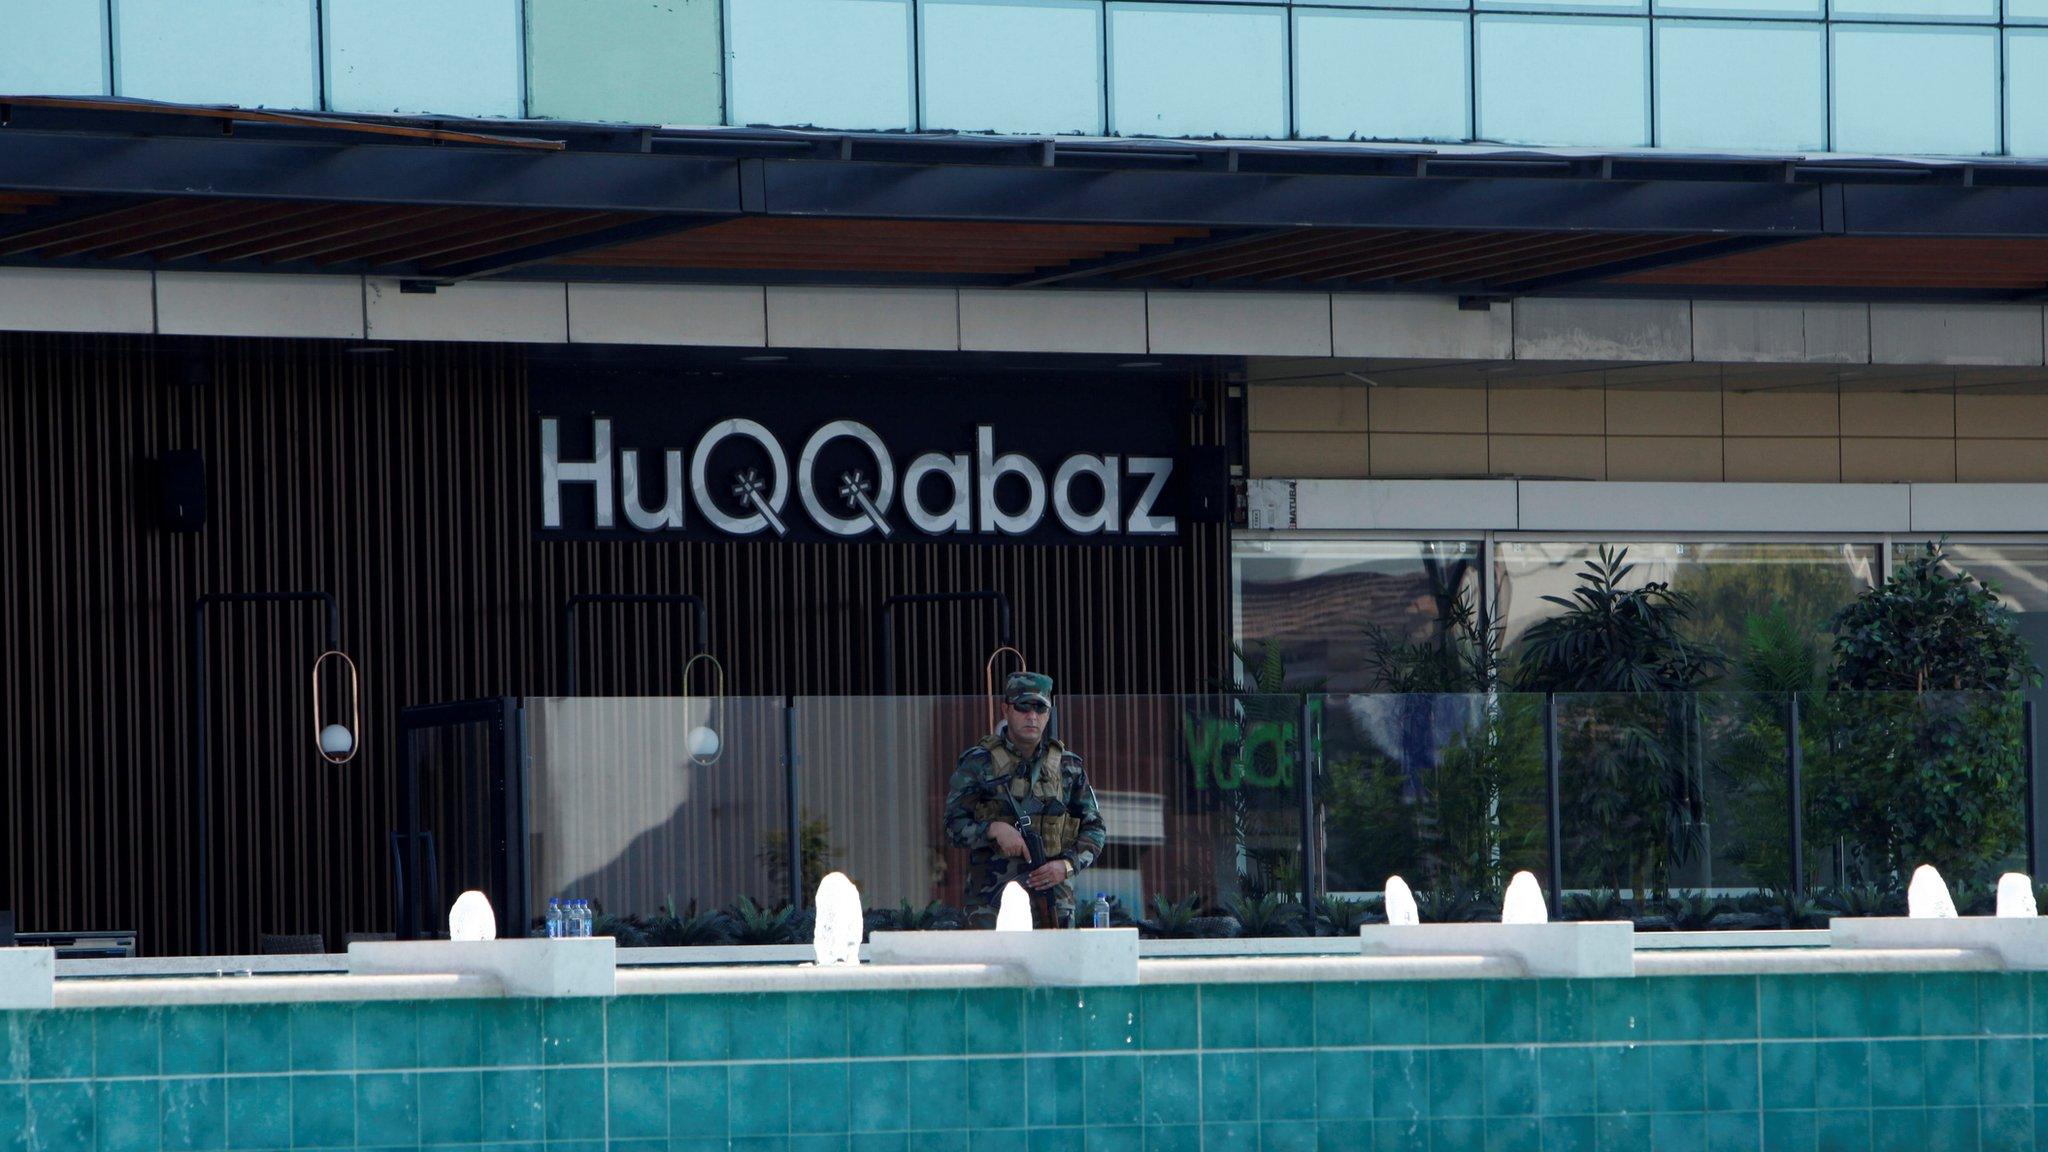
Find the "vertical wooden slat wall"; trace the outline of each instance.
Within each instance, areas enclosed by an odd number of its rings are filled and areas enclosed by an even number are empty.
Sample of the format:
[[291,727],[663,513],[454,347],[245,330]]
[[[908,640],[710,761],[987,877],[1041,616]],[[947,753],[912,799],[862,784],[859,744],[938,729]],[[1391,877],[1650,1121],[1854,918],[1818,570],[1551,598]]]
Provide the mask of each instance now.
[[[1228,626],[1227,527],[1191,524],[1176,546],[1059,548],[919,544],[563,543],[536,540],[524,352],[499,345],[422,345],[366,356],[321,343],[226,340],[165,347],[139,339],[0,335],[0,780],[0,902],[25,930],[136,929],[146,954],[193,950],[198,858],[190,723],[190,605],[203,592],[324,588],[340,601],[343,646],[363,668],[364,752],[344,768],[324,764],[313,747],[309,676],[324,624],[313,605],[234,606],[210,612],[213,950],[252,950],[258,932],[319,932],[335,948],[346,932],[391,930],[394,913],[385,836],[395,823],[397,710],[408,704],[561,691],[560,606],[571,592],[695,592],[709,600],[713,641],[735,695],[843,695],[876,691],[874,606],[888,594],[998,588],[1015,600],[1018,644],[1069,693],[1199,693],[1224,669]],[[585,619],[581,662],[585,694],[658,695],[680,692],[680,632],[667,608],[594,608]],[[897,689],[902,694],[977,693],[996,629],[985,609],[942,607],[899,612]],[[212,504],[203,531],[175,535],[159,523],[154,468],[169,448],[201,450]],[[1189,442],[1225,444],[1218,380],[1190,379]]]

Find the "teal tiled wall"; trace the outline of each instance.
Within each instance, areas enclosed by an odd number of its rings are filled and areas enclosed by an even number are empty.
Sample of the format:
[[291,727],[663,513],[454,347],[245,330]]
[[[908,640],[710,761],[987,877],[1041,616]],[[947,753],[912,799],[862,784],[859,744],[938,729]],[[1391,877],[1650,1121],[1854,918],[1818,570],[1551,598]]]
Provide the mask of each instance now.
[[616,1149],[628,1152],[837,1152],[1337,1149],[1481,1152],[1970,1149],[1993,1152],[2048,1146],[2048,978],[1960,975],[1166,987],[295,1005],[0,1013],[0,1150],[369,1149]]

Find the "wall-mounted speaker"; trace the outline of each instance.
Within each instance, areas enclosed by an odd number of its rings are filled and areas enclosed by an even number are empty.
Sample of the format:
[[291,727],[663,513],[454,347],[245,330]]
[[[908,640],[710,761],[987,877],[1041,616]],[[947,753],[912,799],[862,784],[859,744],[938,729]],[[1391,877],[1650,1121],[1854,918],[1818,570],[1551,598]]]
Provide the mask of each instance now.
[[173,532],[198,532],[204,525],[207,514],[207,489],[203,457],[196,449],[173,449],[165,452],[159,462],[159,489],[163,522],[166,528]]

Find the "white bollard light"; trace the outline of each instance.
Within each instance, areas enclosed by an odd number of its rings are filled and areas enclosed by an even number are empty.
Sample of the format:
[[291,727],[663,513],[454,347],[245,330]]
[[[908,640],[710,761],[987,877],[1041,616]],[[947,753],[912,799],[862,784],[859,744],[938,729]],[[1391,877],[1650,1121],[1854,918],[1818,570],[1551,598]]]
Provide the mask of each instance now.
[[2003,918],[2033,918],[2039,915],[2037,902],[2031,877],[2017,872],[2002,875],[1998,883],[1997,893],[1996,916]]
[[1958,915],[1952,896],[1937,869],[1928,864],[1922,864],[1915,869],[1908,887],[1908,917],[1912,919],[1957,919]]
[[487,941],[496,939],[497,931],[495,913],[485,894],[476,890],[469,890],[460,895],[451,908],[448,918],[451,941]]
[[1409,885],[1397,875],[1387,878],[1384,891],[1384,910],[1388,925],[1416,925],[1420,924],[1418,907]]
[[816,965],[825,966],[858,964],[863,925],[863,911],[857,887],[843,873],[835,871],[822,878],[816,892],[813,906],[816,912],[813,944]]
[[995,927],[999,931],[1030,931],[1033,927],[1030,900],[1024,889],[1014,880],[1005,885],[1000,898]]
[[1512,878],[1504,895],[1501,922],[1505,924],[1549,924],[1547,908],[1541,887],[1531,872],[1519,871]]

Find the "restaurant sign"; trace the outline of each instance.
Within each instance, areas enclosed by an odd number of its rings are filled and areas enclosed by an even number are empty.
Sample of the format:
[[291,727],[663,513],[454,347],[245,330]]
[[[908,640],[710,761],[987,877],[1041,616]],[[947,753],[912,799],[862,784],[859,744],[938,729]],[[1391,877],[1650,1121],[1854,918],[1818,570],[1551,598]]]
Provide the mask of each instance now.
[[1062,381],[1055,388],[1008,379],[909,383],[860,377],[803,387],[777,379],[743,384],[732,377],[678,382],[611,370],[595,380],[566,366],[538,375],[532,387],[539,531],[543,538],[837,541],[1170,541],[1178,537],[1185,497],[1177,474],[1176,388],[1147,383]]

